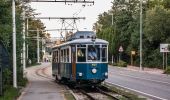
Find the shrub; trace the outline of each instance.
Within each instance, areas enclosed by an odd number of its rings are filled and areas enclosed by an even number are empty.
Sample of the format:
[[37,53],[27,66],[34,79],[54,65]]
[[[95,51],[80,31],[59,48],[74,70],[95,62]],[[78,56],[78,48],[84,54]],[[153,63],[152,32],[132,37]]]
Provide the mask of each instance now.
[[164,74],[170,74],[170,67],[168,67],[167,70],[164,71]]
[[124,61],[120,60],[117,64],[117,66],[122,67],[127,67],[127,63]]

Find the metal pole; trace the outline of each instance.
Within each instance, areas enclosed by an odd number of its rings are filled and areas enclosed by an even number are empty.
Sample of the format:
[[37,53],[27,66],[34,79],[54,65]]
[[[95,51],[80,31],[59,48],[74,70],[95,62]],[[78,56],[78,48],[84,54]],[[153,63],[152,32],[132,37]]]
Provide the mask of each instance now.
[[113,24],[113,12],[112,14],[112,26]]
[[23,7],[23,57],[22,55],[23,59],[23,77],[25,77],[25,73],[26,63],[26,51],[25,38],[25,9]]
[[113,63],[113,54],[112,56],[112,65]]
[[37,63],[39,63],[39,57],[40,59],[39,54],[39,31],[37,27]]
[[142,70],[142,17],[143,19],[142,14],[142,6],[143,0],[140,0],[140,70]]
[[166,53],[166,71],[167,69],[167,51]]
[[163,71],[164,69],[164,51],[163,53]]
[[17,64],[16,59],[16,28],[15,15],[15,0],[12,0],[12,19],[13,25],[12,23],[13,31],[13,87],[16,88],[17,88],[17,80],[16,67]]
[[132,52],[131,55],[131,66],[133,66],[133,61]]
[[[29,26],[28,28],[29,24],[28,21],[29,23],[29,19],[27,17],[27,21],[26,24],[27,22],[26,29],[27,31],[26,32],[27,38],[28,36],[28,32],[29,28],[28,30]],[[29,57],[28,52],[28,42],[27,45],[27,61]]]

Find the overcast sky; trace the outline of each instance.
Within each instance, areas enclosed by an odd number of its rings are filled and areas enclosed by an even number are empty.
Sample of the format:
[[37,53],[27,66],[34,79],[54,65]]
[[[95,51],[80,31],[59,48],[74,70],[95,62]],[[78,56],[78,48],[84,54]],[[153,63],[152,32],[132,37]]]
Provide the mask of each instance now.
[[[31,7],[37,10],[34,12],[38,13],[42,13],[38,16],[49,17],[74,17],[72,16],[81,17],[86,17],[86,19],[84,20],[77,21],[77,26],[79,30],[92,30],[93,23],[95,23],[97,21],[98,15],[104,12],[105,11],[109,11],[107,10],[111,9],[111,1],[113,0],[94,0],[95,2],[96,3],[92,6],[88,6],[90,5],[88,4],[87,3],[85,7],[80,4],[81,3],[69,5],[64,3],[31,3]],[[57,29],[62,27],[61,22],[62,21],[56,20],[42,20],[46,27],[46,29]],[[51,33],[51,37],[56,37],[60,36],[58,31],[51,31],[48,33]]]

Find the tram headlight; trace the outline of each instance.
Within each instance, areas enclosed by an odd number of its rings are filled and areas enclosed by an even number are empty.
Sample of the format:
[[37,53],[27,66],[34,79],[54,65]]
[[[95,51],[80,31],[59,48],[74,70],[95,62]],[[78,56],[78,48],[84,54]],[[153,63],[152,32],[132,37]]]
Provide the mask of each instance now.
[[97,71],[97,69],[93,68],[92,71],[92,72],[94,75]]
[[105,76],[108,76],[108,74],[109,73],[105,72]]
[[77,74],[80,76],[80,78],[83,74],[81,72]]

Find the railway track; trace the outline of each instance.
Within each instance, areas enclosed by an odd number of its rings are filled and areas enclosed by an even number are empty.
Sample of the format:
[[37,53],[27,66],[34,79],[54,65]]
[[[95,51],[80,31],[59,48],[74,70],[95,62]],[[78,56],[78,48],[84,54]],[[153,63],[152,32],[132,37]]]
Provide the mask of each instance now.
[[[125,95],[114,91],[105,86],[98,86],[100,87],[90,88],[82,88],[74,89],[69,87],[70,89],[70,91],[71,89],[76,97],[77,94],[76,100],[122,100],[122,99],[125,100],[131,100],[131,98]],[[82,98],[83,96],[83,99]]]
[[[72,91],[71,92],[71,93],[74,97],[77,100],[121,100],[120,97],[123,97],[127,99],[125,100],[131,100],[130,98],[125,95],[119,94],[120,93],[115,93],[115,91],[113,91],[107,87],[105,86],[101,86],[93,88],[73,88],[73,86],[67,86],[67,84],[63,85],[66,90]],[[54,79],[46,73],[46,71],[48,67],[43,67],[45,68],[40,68],[35,71],[35,73],[36,75],[41,77],[44,78],[49,79],[55,81],[55,79]]]
[[46,75],[45,70],[49,67],[43,67],[45,68],[40,68],[35,71],[35,74],[38,76],[48,79],[55,80],[47,74]]
[[[103,90],[98,87],[96,89],[101,93],[113,99],[114,100],[119,100],[119,98],[115,96],[114,96],[107,92]],[[111,92],[110,90],[109,92]]]

